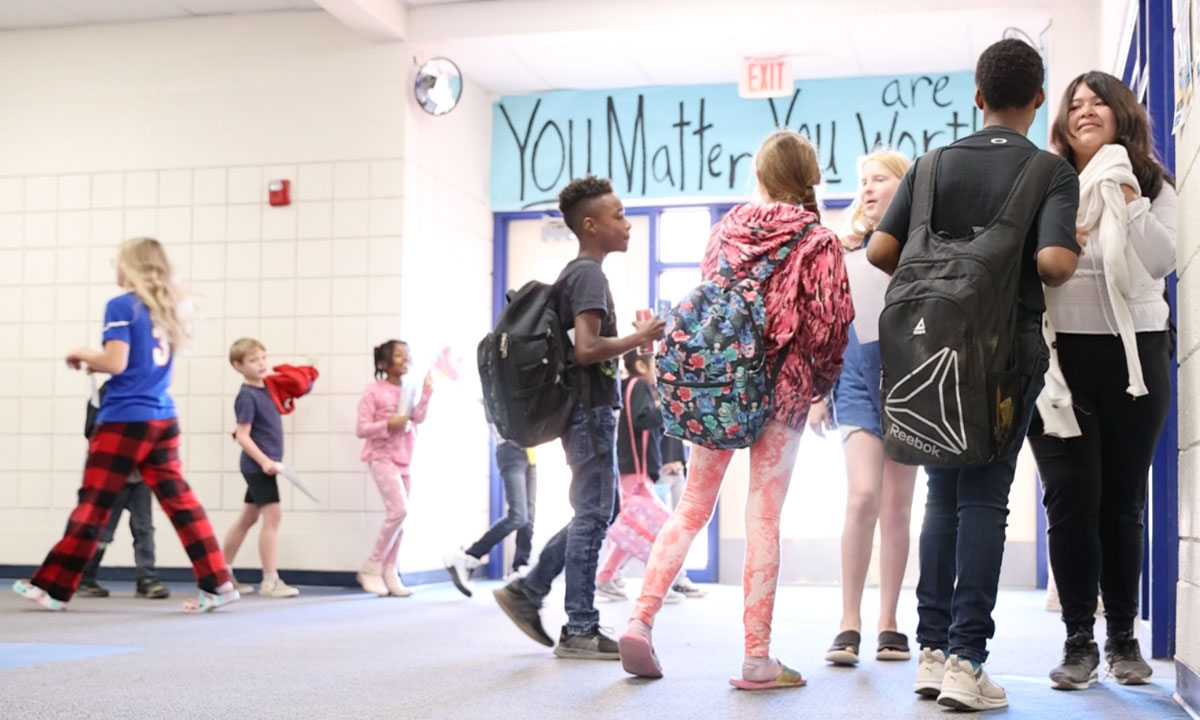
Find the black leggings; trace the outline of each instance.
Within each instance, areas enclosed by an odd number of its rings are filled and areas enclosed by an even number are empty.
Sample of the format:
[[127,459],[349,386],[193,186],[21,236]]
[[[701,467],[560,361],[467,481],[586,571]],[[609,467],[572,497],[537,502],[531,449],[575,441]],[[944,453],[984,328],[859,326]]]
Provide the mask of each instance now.
[[1109,634],[1132,629],[1139,605],[1139,581],[1143,556],[1143,514],[1146,503],[1148,472],[1170,403],[1170,339],[1167,331],[1137,333],[1138,349],[1148,395],[1136,399],[1127,394],[1128,372],[1120,337],[1107,335],[1058,334],[1057,345],[1060,365],[1069,386],[1082,436],[1063,440],[1043,435],[1029,437],[1044,488],[1044,500],[1048,521],[1049,554],[1062,606],[1062,616],[1069,635],[1081,630],[1091,633],[1097,604],[1097,585],[1101,589]]

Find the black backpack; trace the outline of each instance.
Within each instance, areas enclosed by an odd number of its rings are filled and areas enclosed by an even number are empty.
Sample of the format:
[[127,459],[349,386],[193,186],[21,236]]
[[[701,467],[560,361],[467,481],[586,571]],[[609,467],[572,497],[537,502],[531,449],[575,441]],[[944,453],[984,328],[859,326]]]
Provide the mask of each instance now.
[[568,344],[557,313],[557,286],[530,280],[521,289],[507,293],[507,304],[500,314],[495,327],[478,345],[477,357],[486,411],[500,436],[523,447],[533,447],[560,437],[565,428],[577,396],[568,384],[567,361]]
[[880,326],[882,430],[885,453],[899,463],[939,468],[958,468],[989,464],[1004,454],[1014,439],[1015,424],[1021,419],[1024,390],[1017,361],[1016,335],[1021,261],[1024,245],[1059,159],[1046,152],[1036,152],[1026,164],[998,215],[983,229],[960,239],[933,232],[932,219],[940,148],[917,162],[908,236],[885,297]]

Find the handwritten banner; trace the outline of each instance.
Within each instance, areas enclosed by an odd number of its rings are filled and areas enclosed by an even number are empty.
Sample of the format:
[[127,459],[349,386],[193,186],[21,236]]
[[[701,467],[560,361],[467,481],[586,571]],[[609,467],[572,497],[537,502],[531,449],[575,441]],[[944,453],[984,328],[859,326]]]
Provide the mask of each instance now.
[[[502,98],[494,104],[490,196],[494,212],[555,205],[557,193],[571,179],[589,172],[612,178],[617,193],[626,199],[674,201],[697,197],[745,198],[753,184],[753,153],[775,127],[789,127],[807,136],[818,148],[828,195],[850,195],[856,189],[856,159],[881,145],[914,157],[974,132],[982,125],[982,114],[975,106],[973,73],[957,73],[797,81],[791,98],[740,99],[737,84],[654,87],[601,91],[560,91]],[[1043,148],[1047,136],[1046,111],[1043,106],[1028,136]]]

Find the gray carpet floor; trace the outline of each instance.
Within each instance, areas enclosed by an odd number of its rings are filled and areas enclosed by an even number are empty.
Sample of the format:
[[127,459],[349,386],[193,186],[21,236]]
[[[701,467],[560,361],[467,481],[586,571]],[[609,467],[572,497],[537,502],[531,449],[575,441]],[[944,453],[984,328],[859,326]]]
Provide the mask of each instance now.
[[[910,692],[916,661],[884,663],[873,660],[873,642],[864,642],[864,661],[854,670],[826,666],[821,657],[837,629],[841,597],[837,588],[783,587],[778,597],[772,650],[809,679],[806,688],[746,694],[730,688],[726,678],[739,671],[742,651],[740,587],[712,586],[710,596],[663,608],[654,633],[667,678],[659,681],[632,679],[614,662],[558,660],[513,627],[490,596],[495,582],[478,582],[475,597],[467,600],[448,584],[418,587],[414,598],[382,599],[349,590],[305,587],[299,599],[269,600],[254,596],[207,616],[182,615],[179,602],[190,588],[175,585],[173,598],[159,602],[134,598],[131,584],[112,583],[113,598],[74,600],[66,613],[47,613],[10,592],[6,581],[0,596],[0,717],[41,718],[539,718],[934,718],[945,712]],[[1173,665],[1155,660],[1153,685],[1123,688],[1110,679],[1083,693],[1050,690],[1045,674],[1058,660],[1063,634],[1055,616],[1042,609],[1042,592],[1003,590],[996,615],[998,630],[987,671],[1008,690],[1010,707],[988,715],[1011,718],[1187,718],[1174,699]],[[600,603],[603,624],[622,630],[632,603]],[[543,613],[552,635],[565,618],[560,585]],[[902,599],[902,631],[914,634],[915,601],[907,588]],[[868,589],[864,610],[867,626],[873,628],[877,591]]]

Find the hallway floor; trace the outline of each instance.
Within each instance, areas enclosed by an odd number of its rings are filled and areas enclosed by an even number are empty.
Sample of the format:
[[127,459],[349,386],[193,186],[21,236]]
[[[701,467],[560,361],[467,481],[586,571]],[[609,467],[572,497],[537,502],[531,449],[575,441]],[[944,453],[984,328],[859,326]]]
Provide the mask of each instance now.
[[[38,718],[521,718],[933,718],[944,710],[910,691],[917,662],[881,663],[873,660],[873,633],[862,649],[866,659],[855,669],[833,668],[822,661],[824,651],[836,631],[841,595],[837,588],[783,587],[778,597],[772,650],[807,677],[810,684],[798,690],[745,693],[726,684],[741,664],[741,589],[733,586],[710,586],[710,596],[663,608],[656,629],[656,644],[667,676],[658,682],[629,678],[617,663],[559,660],[516,630],[491,598],[497,582],[477,582],[475,597],[467,600],[448,584],[420,586],[412,599],[379,598],[348,590],[305,587],[299,599],[267,600],[254,596],[208,616],[191,617],[179,611],[189,587],[173,584],[173,597],[165,602],[136,599],[130,583],[110,583],[115,596],[105,599],[77,598],[63,614],[46,612],[11,593],[7,580],[0,595],[0,685],[5,717]],[[1154,683],[1140,688],[1122,687],[1109,680],[1085,692],[1052,691],[1045,674],[1058,660],[1063,636],[1056,616],[1043,610],[1041,591],[1002,591],[988,672],[1008,691],[1010,708],[988,714],[1008,718],[1187,718],[1175,701],[1173,664],[1154,661]],[[599,602],[604,625],[622,629],[632,603]],[[555,637],[564,618],[560,585],[543,611],[547,629]],[[902,631],[914,635],[915,599],[908,588],[902,597]],[[878,591],[868,588],[865,616],[870,628]]]

